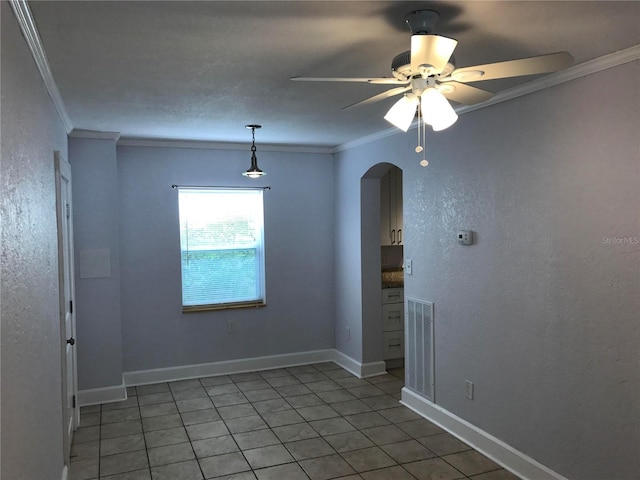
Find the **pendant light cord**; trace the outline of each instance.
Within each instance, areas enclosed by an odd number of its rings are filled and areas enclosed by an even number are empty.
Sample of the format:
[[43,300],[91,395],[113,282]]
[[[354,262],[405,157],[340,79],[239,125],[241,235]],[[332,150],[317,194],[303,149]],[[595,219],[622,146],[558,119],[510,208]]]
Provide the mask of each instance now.
[[255,126],[253,126],[251,127],[252,133],[252,144],[251,151],[254,155],[256,151],[255,142]]

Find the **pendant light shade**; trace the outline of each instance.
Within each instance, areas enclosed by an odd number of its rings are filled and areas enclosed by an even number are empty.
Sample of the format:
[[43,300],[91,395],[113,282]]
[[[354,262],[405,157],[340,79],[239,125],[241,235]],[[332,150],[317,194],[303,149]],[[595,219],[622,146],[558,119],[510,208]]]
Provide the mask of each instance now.
[[421,112],[425,123],[431,125],[434,131],[440,131],[445,129],[452,125],[457,121],[458,115],[443,94],[434,88],[427,88],[423,93],[421,97]]
[[415,116],[416,110],[419,103],[418,97],[412,93],[406,94],[392,106],[384,118],[386,120],[396,127],[406,132],[407,132]]
[[443,94],[435,88],[426,88],[419,98],[414,93],[407,93],[390,108],[384,118],[393,125],[405,132],[407,132],[415,117],[417,107],[419,106],[424,123],[430,125],[434,131],[441,131],[451,126],[457,121],[458,115]]
[[252,143],[251,152],[252,152],[250,168],[245,172],[243,172],[243,175],[250,178],[259,178],[267,174],[258,168],[257,162],[255,140],[255,130],[261,128],[261,125],[253,125],[246,125],[246,128],[251,129],[252,133]]

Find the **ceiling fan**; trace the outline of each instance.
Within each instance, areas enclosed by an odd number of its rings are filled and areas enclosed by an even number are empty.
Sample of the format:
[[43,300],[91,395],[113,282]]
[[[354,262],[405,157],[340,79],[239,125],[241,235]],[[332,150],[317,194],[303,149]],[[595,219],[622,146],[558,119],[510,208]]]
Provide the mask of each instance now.
[[565,68],[573,63],[573,57],[567,52],[561,52],[521,59],[460,68],[456,68],[453,52],[458,42],[453,39],[432,33],[440,15],[434,10],[417,10],[406,15],[405,20],[411,31],[411,49],[396,56],[392,61],[391,70],[393,77],[369,78],[352,78],[290,77],[294,81],[329,82],[360,82],[373,84],[392,85],[396,87],[366,99],[344,107],[346,109],[373,103],[400,94],[405,94],[389,111],[385,116],[386,120],[404,131],[408,130],[416,114],[422,115],[424,122],[437,131],[447,128],[457,120],[457,115],[447,99],[460,104],[471,105],[486,101],[492,97],[492,93],[466,83],[553,72]]

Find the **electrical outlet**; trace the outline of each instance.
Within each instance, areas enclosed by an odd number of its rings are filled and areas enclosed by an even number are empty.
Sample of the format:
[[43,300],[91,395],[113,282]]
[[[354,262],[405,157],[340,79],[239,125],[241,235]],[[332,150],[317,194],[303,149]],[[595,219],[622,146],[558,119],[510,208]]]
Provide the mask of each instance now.
[[474,383],[468,380],[465,380],[465,395],[467,399],[473,400],[474,396]]
[[236,321],[234,320],[228,320],[227,325],[227,332],[230,333],[235,333],[236,327]]
[[412,275],[412,260],[408,259],[405,263],[405,273],[408,275]]
[[346,330],[346,340],[350,340],[350,327],[347,327]]

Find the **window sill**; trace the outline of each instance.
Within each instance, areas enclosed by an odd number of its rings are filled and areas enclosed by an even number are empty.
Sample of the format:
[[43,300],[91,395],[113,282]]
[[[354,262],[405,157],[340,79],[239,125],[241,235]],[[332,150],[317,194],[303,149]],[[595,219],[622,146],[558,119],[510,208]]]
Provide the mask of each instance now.
[[219,310],[238,309],[255,308],[259,308],[266,307],[266,303],[262,301],[254,301],[250,302],[227,303],[221,304],[200,305],[186,306],[182,306],[182,312],[187,313],[209,311]]

